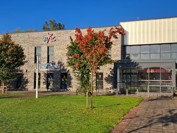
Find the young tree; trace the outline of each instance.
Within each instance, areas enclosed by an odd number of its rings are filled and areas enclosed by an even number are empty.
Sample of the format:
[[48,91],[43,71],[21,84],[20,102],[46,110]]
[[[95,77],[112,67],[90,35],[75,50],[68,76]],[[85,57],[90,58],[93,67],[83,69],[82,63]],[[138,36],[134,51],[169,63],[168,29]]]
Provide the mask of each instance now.
[[65,25],[61,23],[58,23],[54,20],[49,20],[47,23],[47,20],[43,26],[43,31],[47,31],[56,30],[64,30],[65,29]]
[[[24,65],[25,61],[25,56],[23,50],[23,49],[20,45],[16,44],[11,40],[11,36],[9,34],[5,34],[2,37],[1,41],[0,39],[0,80],[3,84],[3,87],[5,82],[8,82],[13,80],[16,79],[16,72],[19,67],[23,65]],[[4,92],[4,87],[1,89],[3,89],[2,92]]]
[[68,50],[67,54],[68,60],[67,58],[68,62],[67,61],[68,65],[72,67],[76,77],[77,77],[78,80],[80,84],[80,86],[81,87],[77,88],[77,93],[82,93],[86,94],[87,88],[88,90],[89,82],[89,75],[90,71],[86,63],[87,61],[87,59],[85,58],[81,59],[80,57],[82,56],[83,58],[83,53],[80,49],[77,42],[75,40],[74,42],[72,38],[70,38],[71,42],[69,43],[72,45],[68,46]]
[[[68,60],[68,65],[72,67],[74,70],[74,72],[79,72],[80,74],[79,76],[83,77],[82,76],[83,71],[87,71],[89,74],[89,86],[87,90],[86,88],[87,93],[86,94],[86,101],[88,101],[87,97],[89,92],[91,96],[90,101],[90,106],[92,109],[93,105],[93,81],[93,77],[96,72],[100,67],[101,66],[112,62],[111,58],[109,56],[109,51],[111,48],[111,47],[113,44],[111,40],[112,38],[116,38],[117,40],[117,34],[121,34],[124,35],[123,29],[121,26],[117,27],[116,26],[111,28],[110,28],[108,37],[105,35],[104,31],[95,32],[92,28],[88,28],[87,30],[87,34],[85,35],[84,36],[79,28],[76,28],[75,31],[75,40],[73,41],[72,37],[71,40],[71,44],[72,45],[68,46],[68,54],[67,52]],[[88,104],[89,103],[86,103],[86,107]]]

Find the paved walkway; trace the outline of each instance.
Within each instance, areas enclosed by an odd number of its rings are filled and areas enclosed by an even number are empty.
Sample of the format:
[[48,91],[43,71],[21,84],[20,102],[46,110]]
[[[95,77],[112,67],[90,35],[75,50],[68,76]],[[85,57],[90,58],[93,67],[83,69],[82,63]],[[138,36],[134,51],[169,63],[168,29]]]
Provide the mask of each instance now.
[[137,107],[136,107],[129,112],[123,119],[121,123],[116,126],[112,133],[177,133],[177,98],[165,97],[160,97],[158,98],[152,98],[146,99]]

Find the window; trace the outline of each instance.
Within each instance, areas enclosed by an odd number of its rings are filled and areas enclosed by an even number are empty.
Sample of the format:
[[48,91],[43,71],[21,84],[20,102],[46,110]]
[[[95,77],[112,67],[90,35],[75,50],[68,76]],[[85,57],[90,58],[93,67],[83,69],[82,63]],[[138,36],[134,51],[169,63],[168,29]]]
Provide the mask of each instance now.
[[37,55],[40,59],[41,55],[41,47],[35,47],[35,56],[34,63],[38,62],[37,61]]
[[49,48],[48,46],[47,53],[47,63],[52,63],[50,62],[54,61],[54,48],[55,47],[51,46]]
[[[149,79],[152,80],[160,80],[160,71],[161,71],[160,67],[156,67],[158,68],[149,68]],[[159,83],[158,82],[158,84],[159,84]]]
[[153,53],[160,53],[160,45],[151,45],[150,48],[150,52]]
[[151,44],[148,45],[140,45],[136,46],[134,45],[130,46],[126,46],[124,47],[125,53],[125,57],[130,57],[130,59],[135,60],[151,60],[151,59],[155,60],[159,60],[159,59],[163,60],[176,59],[177,62],[177,44],[155,44],[157,45]]
[[151,59],[160,59],[160,54],[150,54]]
[[103,73],[99,72],[101,73],[96,73],[96,89],[103,89]]
[[161,52],[170,52],[170,45],[161,45]]
[[149,53],[149,45],[145,45],[147,46],[141,46],[141,53]]
[[126,54],[131,53],[131,47],[130,46],[126,46],[126,53],[128,53]]
[[177,53],[172,53],[172,59],[177,59]]
[[171,47],[171,52],[177,52],[177,44],[172,44]]
[[149,54],[145,53],[142,53],[141,55],[141,59],[149,59]]
[[170,53],[161,53],[161,59],[170,59]]
[[131,49],[131,53],[140,53],[140,46],[132,46]]

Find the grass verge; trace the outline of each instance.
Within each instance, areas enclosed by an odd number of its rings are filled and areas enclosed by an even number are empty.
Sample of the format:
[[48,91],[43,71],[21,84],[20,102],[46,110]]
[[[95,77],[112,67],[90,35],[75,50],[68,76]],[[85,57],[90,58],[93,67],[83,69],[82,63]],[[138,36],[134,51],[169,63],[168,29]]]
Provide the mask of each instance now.
[[10,132],[17,133],[22,133],[26,132],[31,133],[36,132],[48,133],[46,132],[67,133],[89,133],[108,132],[118,124],[123,116],[132,108],[137,105],[143,100],[140,98],[133,97],[113,96],[98,96],[94,97],[94,104],[95,108],[90,110],[85,108],[85,97],[81,96],[76,96],[58,95],[48,96],[42,97],[38,99],[32,98],[2,98],[3,95],[0,95],[0,129],[1,133],[6,133]]

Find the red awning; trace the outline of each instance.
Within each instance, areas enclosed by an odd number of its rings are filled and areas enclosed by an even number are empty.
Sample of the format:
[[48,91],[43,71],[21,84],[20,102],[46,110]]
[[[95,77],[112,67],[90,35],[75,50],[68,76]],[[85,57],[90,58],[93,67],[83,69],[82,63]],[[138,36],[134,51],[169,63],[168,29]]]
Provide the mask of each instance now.
[[164,73],[170,73],[170,70],[168,70],[163,68],[159,69],[161,68],[148,68],[143,70],[145,71],[143,72],[150,73],[161,73],[159,72]]

